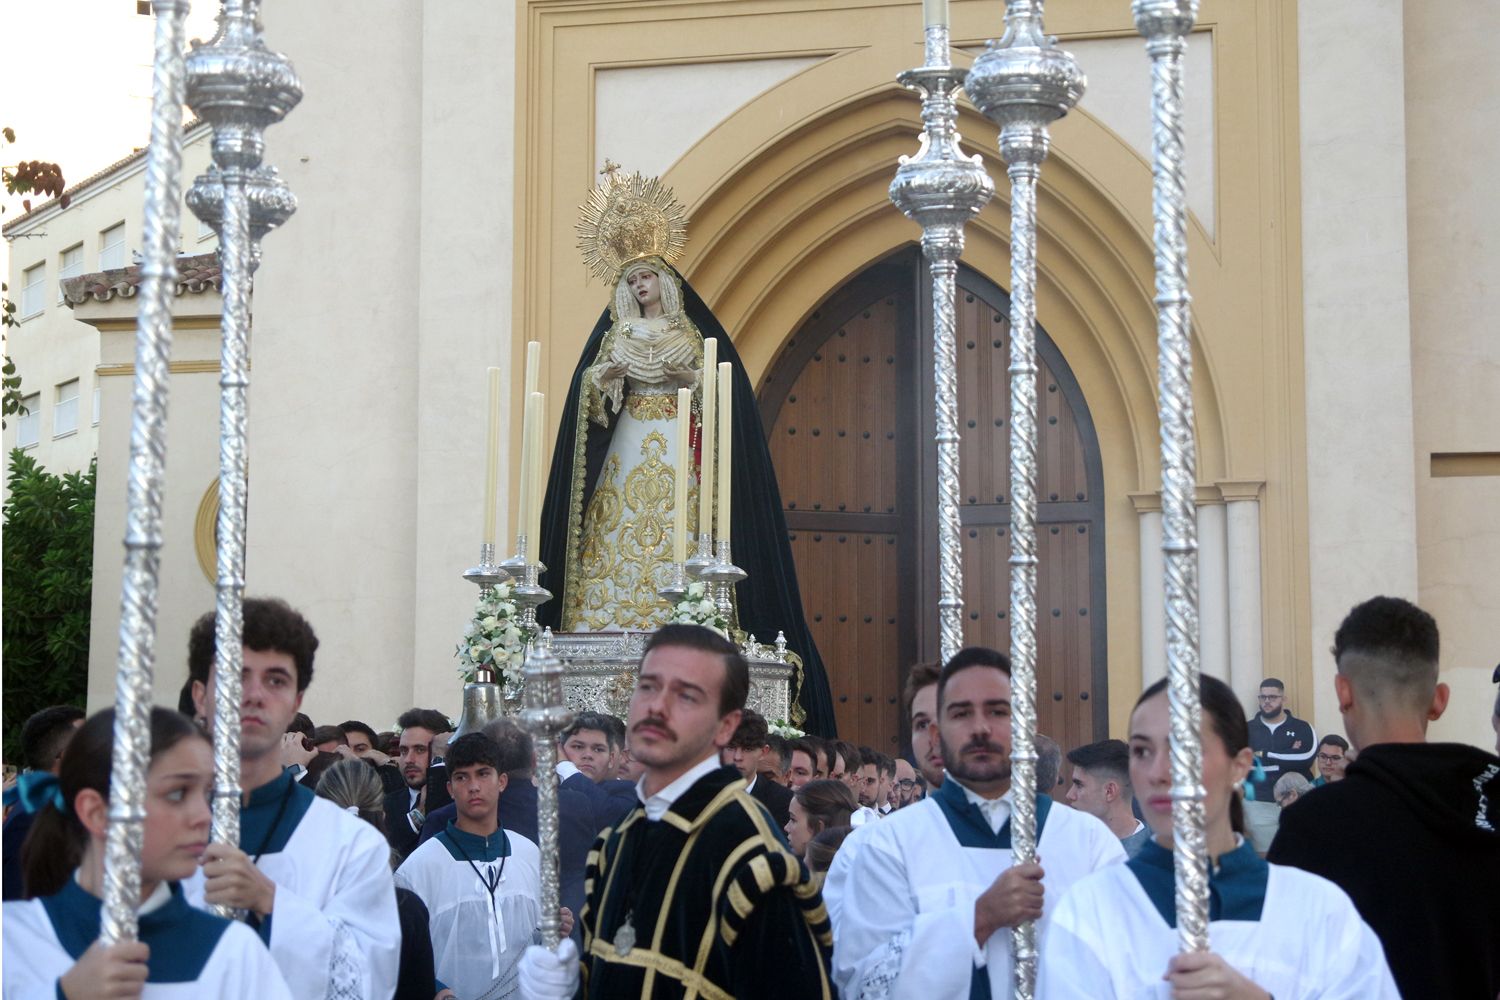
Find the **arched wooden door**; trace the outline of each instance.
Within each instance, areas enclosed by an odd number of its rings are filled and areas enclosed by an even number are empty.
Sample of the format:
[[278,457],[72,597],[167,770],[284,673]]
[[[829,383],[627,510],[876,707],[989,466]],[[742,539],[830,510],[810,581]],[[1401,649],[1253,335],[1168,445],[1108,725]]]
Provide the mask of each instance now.
[[[898,694],[910,664],[938,658],[936,515],[929,282],[921,255],[914,248],[874,265],[828,297],[783,348],[760,386],[761,405],[785,510],[805,611],[827,668],[841,737],[891,752],[908,748]],[[1096,436],[1077,382],[1049,338],[1039,329],[1039,730],[1069,749],[1107,733],[1102,475]],[[1008,649],[1008,296],[976,272],[960,269],[958,296],[959,393],[966,642]]]

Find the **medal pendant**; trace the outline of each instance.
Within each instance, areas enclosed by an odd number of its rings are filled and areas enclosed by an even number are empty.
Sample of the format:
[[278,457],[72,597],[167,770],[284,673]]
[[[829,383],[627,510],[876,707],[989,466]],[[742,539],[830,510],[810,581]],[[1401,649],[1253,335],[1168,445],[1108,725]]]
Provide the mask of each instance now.
[[613,945],[618,955],[624,957],[631,952],[636,942],[636,934],[628,914],[625,922],[620,926],[613,940]]

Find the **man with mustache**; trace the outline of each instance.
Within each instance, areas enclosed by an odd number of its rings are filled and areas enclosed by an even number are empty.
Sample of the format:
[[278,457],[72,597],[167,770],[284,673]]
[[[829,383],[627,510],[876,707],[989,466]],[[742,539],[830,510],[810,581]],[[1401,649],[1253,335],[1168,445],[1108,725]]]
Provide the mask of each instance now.
[[936,686],[936,712],[946,779],[930,798],[852,831],[838,852],[824,885],[835,936],[834,977],[841,995],[854,997],[879,988],[890,998],[1009,996],[1012,965],[1009,929],[1029,920],[1042,920],[1039,932],[1045,934],[1047,911],[1070,885],[1097,868],[1124,861],[1124,851],[1110,829],[1093,816],[1052,805],[1049,795],[1036,796],[1039,863],[1011,863],[1011,691],[1008,658],[995,650],[973,647],[961,650],[944,666]]
[[520,965],[521,994],[534,999],[712,996],[799,998],[829,998],[833,994],[827,971],[831,938],[819,891],[807,871],[779,837],[767,812],[749,794],[738,770],[720,765],[718,752],[730,742],[740,722],[749,686],[748,666],[735,646],[716,632],[696,625],[670,624],[654,633],[646,645],[629,711],[630,750],[645,769],[638,786],[639,806],[596,842],[587,876],[583,926],[583,963],[569,940],[555,954],[538,946],[528,949]]

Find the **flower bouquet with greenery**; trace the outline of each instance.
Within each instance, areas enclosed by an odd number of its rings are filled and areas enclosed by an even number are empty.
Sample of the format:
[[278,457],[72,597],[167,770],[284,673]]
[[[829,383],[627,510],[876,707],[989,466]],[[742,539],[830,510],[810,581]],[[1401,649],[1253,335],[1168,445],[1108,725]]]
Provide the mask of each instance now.
[[702,581],[695,581],[688,584],[686,592],[674,605],[668,623],[698,625],[706,627],[728,637],[729,622],[708,594],[707,587]]
[[518,689],[522,683],[525,650],[534,630],[522,626],[518,607],[513,598],[512,585],[501,584],[482,594],[476,603],[473,617],[464,629],[463,638],[457,645],[455,654],[458,660],[458,671],[465,683],[474,681],[478,667],[487,667],[495,672],[497,680],[508,689]]

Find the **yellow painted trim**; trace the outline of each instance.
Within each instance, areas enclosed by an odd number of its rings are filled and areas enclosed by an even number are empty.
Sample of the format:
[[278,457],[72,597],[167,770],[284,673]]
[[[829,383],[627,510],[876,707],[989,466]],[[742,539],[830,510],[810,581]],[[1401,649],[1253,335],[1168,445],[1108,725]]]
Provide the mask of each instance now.
[[[215,360],[169,362],[169,373],[178,374],[215,373],[220,372],[220,363]],[[95,374],[99,377],[134,377],[135,366],[132,362],[121,364],[102,364],[96,367]]]
[[[608,290],[589,282],[573,241],[576,208],[595,180],[593,70],[605,65],[711,63],[827,52],[828,57],[766,91],[721,121],[663,176],[690,212],[689,245],[680,267],[731,333],[753,379],[759,379],[820,302],[869,265],[916,242],[920,231],[889,204],[887,191],[898,156],[915,152],[920,125],[917,100],[894,83],[895,73],[922,61],[913,3],[899,0],[770,0],[731,5],[716,0],[518,0],[514,330],[518,363],[528,338],[544,341],[544,389],[561,399],[586,334],[608,299]],[[1296,6],[1273,0],[1204,0],[1194,41],[1214,51],[1215,234],[1190,224],[1199,483],[1263,482],[1263,649],[1304,705],[1313,701],[1308,601],[1305,422],[1301,296]],[[1055,124],[1039,191],[1038,316],[1079,380],[1098,431],[1104,463],[1111,729],[1122,732],[1140,682],[1139,527],[1132,494],[1152,493],[1159,485],[1149,162],[1100,121],[1080,109]],[[968,152],[979,153],[1003,192],[966,229],[965,263],[1005,288],[1009,283],[1009,224],[1004,165],[995,151],[995,126],[962,103],[959,129]],[[1115,0],[1075,0],[1048,12],[1048,30],[1067,40],[1134,36],[1129,7]],[[991,2],[954,0],[952,12],[955,49],[975,50],[997,29]]]
[[197,509],[194,525],[194,546],[199,566],[210,584],[216,584],[217,560],[217,519],[220,508],[219,480],[216,476],[204,492]]

